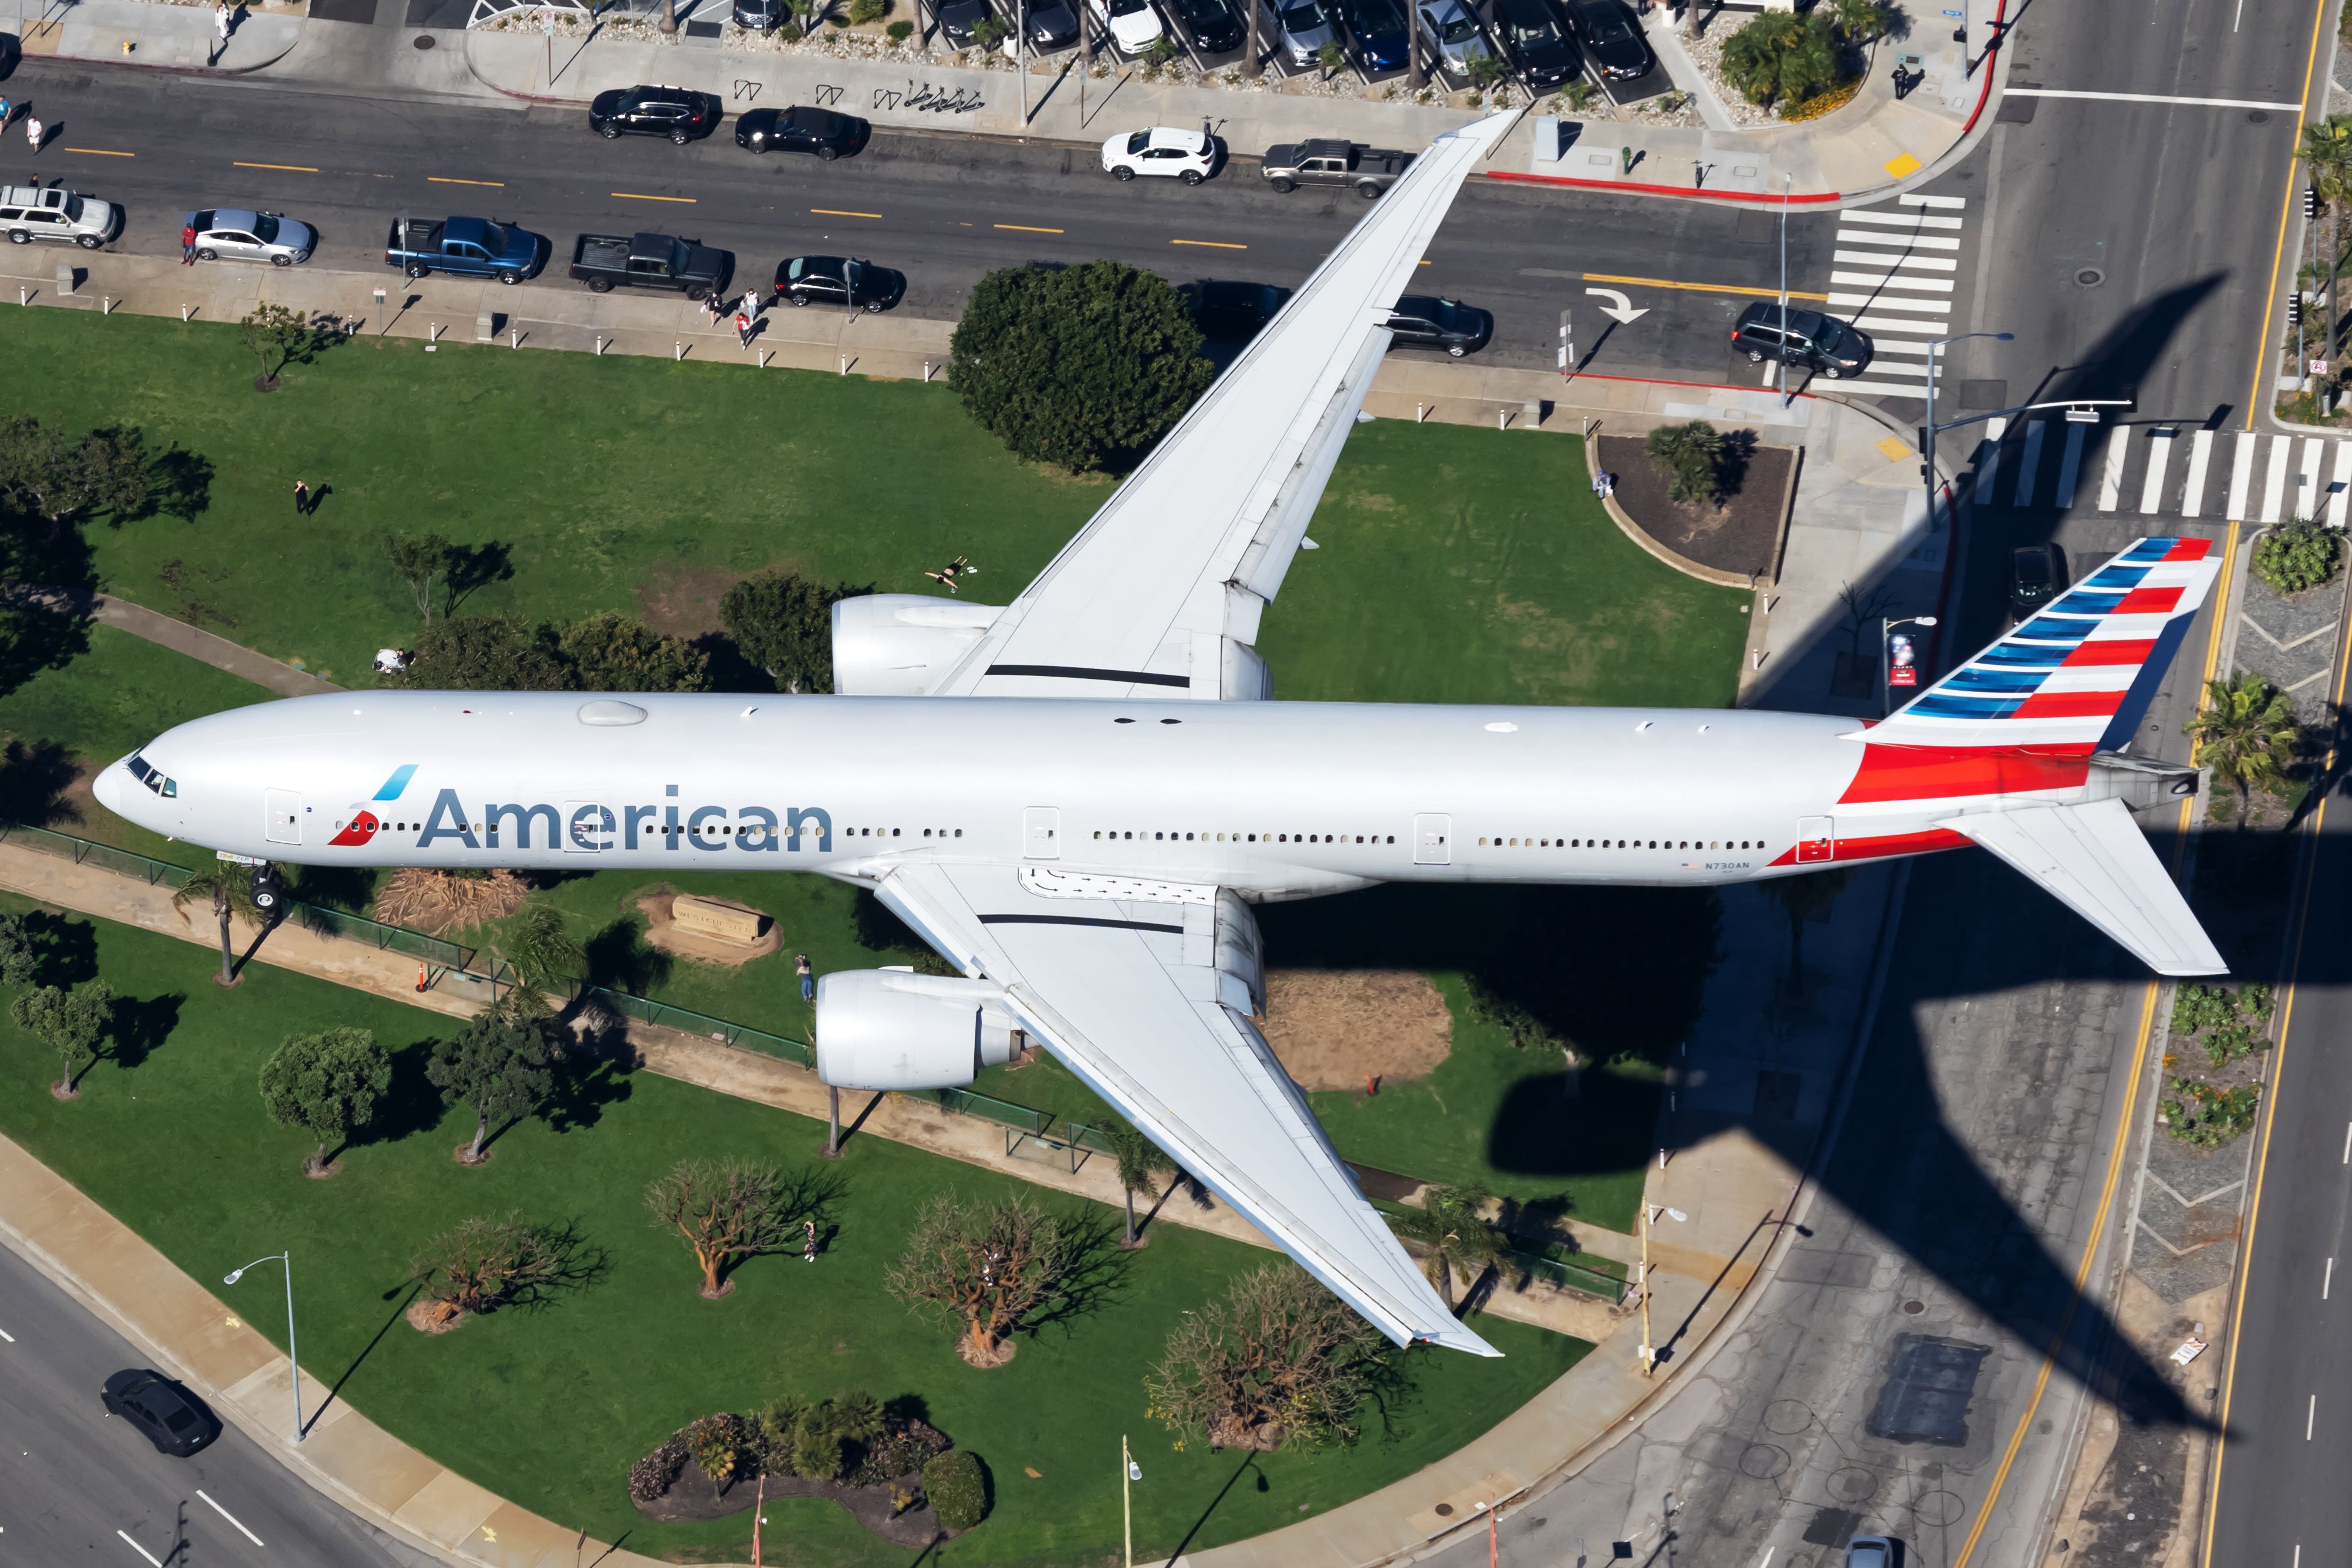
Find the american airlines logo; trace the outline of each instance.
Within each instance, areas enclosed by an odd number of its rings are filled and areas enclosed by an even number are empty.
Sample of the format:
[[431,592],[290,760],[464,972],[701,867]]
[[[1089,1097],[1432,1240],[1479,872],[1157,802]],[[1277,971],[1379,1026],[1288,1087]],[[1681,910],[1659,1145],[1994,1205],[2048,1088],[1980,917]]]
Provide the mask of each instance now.
[[415,833],[415,847],[422,850],[446,840],[469,849],[558,847],[575,852],[647,848],[799,852],[805,846],[824,854],[834,847],[830,813],[819,807],[682,805],[677,785],[667,785],[661,805],[612,804],[599,801],[467,803],[454,788],[441,788],[419,821],[393,816],[416,769],[408,763],[396,770],[369,801],[352,804],[331,846],[363,847],[387,833]]

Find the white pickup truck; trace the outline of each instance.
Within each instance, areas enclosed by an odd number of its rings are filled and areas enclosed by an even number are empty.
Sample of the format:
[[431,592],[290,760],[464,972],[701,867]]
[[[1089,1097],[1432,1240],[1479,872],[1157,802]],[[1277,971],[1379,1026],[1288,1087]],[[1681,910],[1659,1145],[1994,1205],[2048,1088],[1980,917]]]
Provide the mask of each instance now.
[[116,205],[55,187],[0,185],[0,232],[13,244],[22,245],[39,240],[73,243],[86,249],[98,249],[120,237],[124,223],[121,210]]

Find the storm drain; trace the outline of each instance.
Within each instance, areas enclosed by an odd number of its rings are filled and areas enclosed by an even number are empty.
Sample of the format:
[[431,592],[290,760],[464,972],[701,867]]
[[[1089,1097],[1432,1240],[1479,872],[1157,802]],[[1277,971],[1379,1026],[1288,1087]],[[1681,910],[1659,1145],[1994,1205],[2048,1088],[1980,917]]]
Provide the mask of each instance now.
[[1963,1341],[1903,1334],[1895,1342],[1888,1376],[1865,1427],[1871,1434],[1895,1442],[1960,1447],[1968,1441],[1966,1418],[1979,1369],[1990,1348]]

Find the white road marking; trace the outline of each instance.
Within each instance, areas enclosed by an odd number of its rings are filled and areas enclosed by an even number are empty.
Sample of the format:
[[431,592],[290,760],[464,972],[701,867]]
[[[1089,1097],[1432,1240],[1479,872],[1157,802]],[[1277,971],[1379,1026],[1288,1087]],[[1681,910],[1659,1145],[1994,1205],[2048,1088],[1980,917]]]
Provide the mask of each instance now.
[[2177,430],[2168,427],[2152,431],[2148,449],[2148,461],[2143,485],[2139,509],[2142,515],[2154,515],[2158,512],[2163,496],[2164,480],[2171,450],[2177,437]]
[[197,1495],[215,1511],[257,1546],[267,1544],[252,1531],[202,1489],[198,1488]]
[[163,1568],[163,1563],[126,1532],[119,1529],[117,1535],[133,1549],[140,1556],[155,1568]]
[[1956,287],[1955,280],[1948,279],[1899,277],[1879,273],[1833,271],[1830,279],[1832,285],[1841,284],[1868,288],[1874,289],[1896,289],[1923,293],[1952,293]]
[[1908,383],[1882,381],[1864,378],[1843,380],[1831,384],[1838,389],[1869,394],[1904,395],[1924,400],[1927,388],[1926,379]]
[[1949,321],[1919,320],[1873,315],[1859,315],[1850,319],[1850,324],[1869,331],[1923,331],[1941,332],[1948,329]]
[[2200,515],[2202,493],[2208,471],[2213,432],[2207,428],[2193,433],[2184,491],[2184,499],[2181,515],[2186,519]]
[[2331,1257],[2326,1259],[2323,1281],[2323,1300],[2328,1300],[2332,1282],[2332,1274],[2335,1258]]
[[1883,338],[1874,339],[1873,346],[1875,354],[1882,357],[1889,355],[1923,358],[1929,353],[1931,344],[1926,341],[1916,342],[1895,341]]
[[2284,499],[2288,468],[2292,454],[2293,437],[2274,435],[2272,439],[2260,517],[2261,522],[2274,523],[2280,521]]
[[1930,207],[1950,209],[1961,209],[1967,205],[1966,198],[1906,194],[1897,198],[1898,205],[1918,207]]
[[[1937,299],[1918,300],[1865,295],[1832,293],[1826,300],[1830,305],[1907,312],[1941,313],[1948,312],[1952,303],[1949,300]],[[1922,322],[1919,330],[1929,330]]]
[[2225,502],[2224,515],[2227,520],[2243,521],[2247,516],[2246,510],[2258,437],[2253,432],[2240,432],[2236,438],[2230,485]]
[[2042,447],[2049,422],[2045,419],[2036,419],[2028,425],[2013,504],[2021,506],[2031,504]]
[[2320,438],[2308,438],[2305,441],[2297,493],[2292,515],[2305,518],[2316,518],[2319,510],[2320,477],[2325,444]]
[[2004,418],[1994,418],[1988,421],[1985,439],[1987,444],[1978,469],[1973,499],[1978,506],[1990,504],[1992,493],[1997,482],[2000,456],[2000,444],[2009,422]]
[[16,1342],[14,1337],[4,1331],[0,1331],[0,1342],[11,1344]]
[[2074,502],[2080,470],[2080,462],[2088,426],[2079,422],[2067,421],[2065,425],[2065,439],[2055,501],[2062,510],[2071,508]]
[[2123,470],[2128,455],[2131,433],[2128,426],[2113,427],[2107,440],[2098,500],[2098,510],[2109,512],[2116,510],[2120,501],[2120,487]]
[[2012,87],[2005,89],[2009,96],[2162,104],[2167,105],[2275,110],[2300,114],[2304,107],[2299,103],[2105,91]]
[[2312,1440],[2315,1417],[2315,1394],[2310,1396],[2307,1409],[2305,1442]]
[[2336,458],[2331,483],[2327,521],[2330,527],[2341,529],[2346,526],[2347,496],[2352,494],[2352,441],[2339,440],[2336,446]]
[[1957,272],[1957,260],[1948,258],[1904,256],[1873,251],[1855,251],[1840,249],[1832,252],[1832,262],[1859,263],[1885,267],[1906,268],[1927,271]]
[[1854,209],[1840,213],[1840,223],[1858,222],[1903,226],[1908,228],[1957,230],[1962,227],[1964,220],[1957,217],[1936,216],[1923,212],[1891,212],[1869,209]]
[[1837,241],[1882,245],[1900,249],[1916,248],[1941,251],[1958,251],[1961,243],[1959,239],[1916,234],[1897,234],[1864,229],[1850,230],[1841,228],[1834,237]]
[[2344,1150],[2343,1163],[2352,1167],[2352,1123],[2347,1123]]

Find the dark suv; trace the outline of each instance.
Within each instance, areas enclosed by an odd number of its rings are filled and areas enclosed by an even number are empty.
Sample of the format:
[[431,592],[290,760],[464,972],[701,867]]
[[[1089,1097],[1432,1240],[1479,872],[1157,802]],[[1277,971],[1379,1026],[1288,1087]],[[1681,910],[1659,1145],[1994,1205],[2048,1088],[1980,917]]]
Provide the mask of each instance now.
[[1582,71],[1582,57],[1550,0],[1496,0],[1492,13],[1495,30],[1503,41],[1511,60],[1529,87],[1545,90],[1578,77]]
[[1439,348],[1456,359],[1485,346],[1491,338],[1494,320],[1489,312],[1449,299],[1416,296],[1401,296],[1386,325],[1393,335],[1391,345]]
[[2063,550],[2054,543],[2017,548],[2012,552],[2009,594],[2011,614],[2021,623],[2051,602],[2069,585],[2068,571]]
[[1834,380],[1860,374],[1871,360],[1874,346],[1865,333],[1836,319],[1814,311],[1788,309],[1784,323],[1780,304],[1759,301],[1746,309],[1731,334],[1733,348],[1754,363],[1770,360],[1819,373],[1825,379]]
[[609,89],[595,96],[589,109],[589,127],[609,140],[626,134],[661,135],[680,145],[715,131],[723,115],[723,106],[716,96],[677,87],[640,85],[634,88]]

